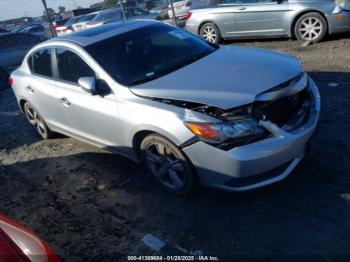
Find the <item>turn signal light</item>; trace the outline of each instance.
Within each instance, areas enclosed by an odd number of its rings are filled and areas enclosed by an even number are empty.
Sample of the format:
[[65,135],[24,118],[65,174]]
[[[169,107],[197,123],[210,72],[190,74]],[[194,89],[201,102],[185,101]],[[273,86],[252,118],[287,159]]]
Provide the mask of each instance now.
[[218,132],[214,129],[213,129],[211,124],[207,123],[188,123],[190,122],[186,123],[187,127],[195,134],[200,137],[207,139],[212,139],[218,137]]

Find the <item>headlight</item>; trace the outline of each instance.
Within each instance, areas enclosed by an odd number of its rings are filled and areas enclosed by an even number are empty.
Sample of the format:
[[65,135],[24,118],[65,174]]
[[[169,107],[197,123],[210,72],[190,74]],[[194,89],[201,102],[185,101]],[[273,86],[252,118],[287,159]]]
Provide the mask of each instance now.
[[335,3],[339,6],[343,8],[347,7],[346,6],[346,0],[335,0]]
[[248,118],[238,119],[230,122],[214,123],[189,122],[185,122],[185,125],[197,136],[202,140],[214,144],[219,144],[227,140],[231,140],[240,139],[257,135],[259,135],[265,132],[265,130],[261,128],[255,120]]

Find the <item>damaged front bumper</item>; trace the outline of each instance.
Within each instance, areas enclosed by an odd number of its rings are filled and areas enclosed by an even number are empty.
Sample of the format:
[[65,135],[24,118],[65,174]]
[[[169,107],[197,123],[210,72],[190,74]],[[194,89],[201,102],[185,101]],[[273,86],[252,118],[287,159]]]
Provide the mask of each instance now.
[[182,149],[192,162],[196,169],[200,179],[203,185],[217,188],[228,191],[245,191],[261,187],[282,180],[291,172],[304,156],[307,145],[315,130],[318,122],[320,111],[320,97],[318,89],[315,83],[309,78],[311,99],[313,103],[310,109],[307,121],[297,129],[287,132],[275,124],[269,121],[260,121],[260,125],[270,132],[272,135],[266,139],[246,145],[233,148],[227,151],[217,148],[201,141],[200,141]]

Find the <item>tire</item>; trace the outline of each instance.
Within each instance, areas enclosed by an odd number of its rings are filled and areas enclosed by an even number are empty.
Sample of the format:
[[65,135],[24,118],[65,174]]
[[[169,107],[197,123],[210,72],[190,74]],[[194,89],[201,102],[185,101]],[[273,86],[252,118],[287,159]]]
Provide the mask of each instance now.
[[315,12],[311,12],[303,15],[298,19],[295,25],[294,29],[294,33],[297,39],[301,41],[308,41],[316,43],[321,41],[325,36],[327,34],[328,28],[327,23],[325,19],[320,13]]
[[157,134],[150,134],[144,138],[140,146],[141,160],[147,172],[161,187],[170,192],[177,195],[186,195],[193,191],[197,186],[198,182],[192,165],[185,155],[182,152],[179,148],[167,139]]
[[219,30],[215,24],[211,23],[206,23],[200,27],[200,36],[208,42],[216,44],[219,44],[221,40],[221,34]]
[[36,129],[38,133],[42,139],[49,139],[53,137],[54,137],[54,133],[51,131],[47,125],[44,120],[33,106],[28,102],[27,101],[24,105],[24,112],[26,117],[30,124],[32,124]]

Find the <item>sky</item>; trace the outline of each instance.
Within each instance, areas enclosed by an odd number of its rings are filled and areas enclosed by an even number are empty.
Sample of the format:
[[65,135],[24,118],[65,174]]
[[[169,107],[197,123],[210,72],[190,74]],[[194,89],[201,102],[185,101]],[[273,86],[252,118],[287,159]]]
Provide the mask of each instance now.
[[[15,18],[26,16],[33,17],[39,16],[43,14],[44,10],[42,0],[0,0],[0,21]],[[99,2],[102,2],[102,0],[46,0],[48,7],[53,8],[57,13],[58,9],[58,6],[65,6],[67,10],[75,9],[79,6],[84,7],[88,7],[92,4]]]

